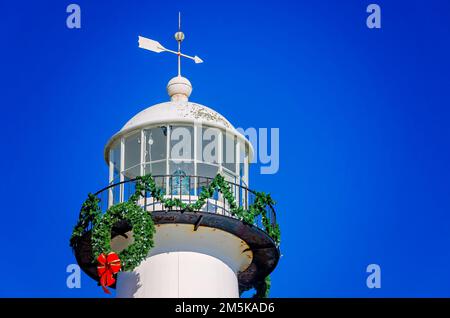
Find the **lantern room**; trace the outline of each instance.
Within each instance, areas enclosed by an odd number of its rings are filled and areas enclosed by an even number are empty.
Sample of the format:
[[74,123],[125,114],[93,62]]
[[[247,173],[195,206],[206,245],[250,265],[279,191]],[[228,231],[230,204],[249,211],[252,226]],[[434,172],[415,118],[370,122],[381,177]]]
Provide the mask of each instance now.
[[[197,195],[199,177],[214,178],[219,172],[231,184],[248,187],[249,180],[249,163],[253,154],[252,144],[221,115],[208,107],[188,101],[192,88],[191,83],[185,77],[177,76],[168,82],[167,90],[171,101],[157,104],[142,111],[129,120],[118,133],[113,136],[106,145],[104,153],[105,159],[109,167],[109,184],[124,182],[122,186],[110,191],[108,198],[110,204],[126,201],[126,182],[140,176],[150,174],[157,177],[158,186],[163,188],[167,194]],[[238,198],[244,196],[240,192],[235,194]],[[166,179],[162,176],[172,177]]]

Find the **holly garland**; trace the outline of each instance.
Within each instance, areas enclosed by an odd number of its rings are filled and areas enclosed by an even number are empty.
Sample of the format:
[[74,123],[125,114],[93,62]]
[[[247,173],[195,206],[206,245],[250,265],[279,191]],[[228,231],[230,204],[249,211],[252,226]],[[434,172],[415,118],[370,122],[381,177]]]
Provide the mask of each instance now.
[[[137,189],[134,194],[130,197],[129,201],[117,204],[111,207],[102,215],[99,205],[100,200],[94,194],[88,194],[88,198],[83,204],[80,213],[79,220],[73,231],[70,241],[70,246],[75,249],[78,239],[91,229],[92,231],[91,239],[93,256],[99,264],[97,268],[101,286],[106,293],[110,293],[106,287],[115,284],[115,275],[120,270],[131,271],[143,261],[147,256],[150,249],[154,246],[153,237],[155,231],[155,227],[151,215],[136,203],[142,193]],[[127,220],[132,226],[134,242],[118,254],[111,251],[111,231],[113,226],[121,220]]]
[[90,192],[86,201],[82,205],[79,216],[79,219],[72,233],[70,240],[70,246],[74,249],[77,243],[77,239],[83,236],[94,224],[98,222],[102,215],[101,210],[99,205],[100,199]]
[[157,201],[161,202],[166,208],[170,209],[177,207],[185,211],[198,211],[205,205],[207,200],[213,196],[215,191],[219,191],[224,196],[230,207],[230,212],[240,220],[252,225],[258,215],[262,215],[262,222],[265,230],[278,246],[279,245],[281,236],[278,224],[272,225],[267,215],[267,206],[276,204],[270,195],[263,192],[255,192],[255,202],[249,206],[248,211],[242,207],[237,205],[233,194],[228,183],[222,175],[218,174],[207,187],[203,187],[196,202],[190,204],[182,202],[179,198],[172,199],[164,197],[164,191],[157,187],[151,175],[141,176],[135,179],[141,181],[136,184],[136,190],[150,192],[151,196]]
[[[73,231],[70,241],[70,247],[75,248],[79,238],[92,229],[91,239],[92,243],[93,257],[97,260],[100,283],[105,292],[109,293],[106,287],[112,285],[115,281],[115,275],[119,270],[131,271],[146,258],[150,250],[154,245],[153,238],[155,228],[151,215],[136,203],[149,192],[155,200],[161,202],[168,210],[176,207],[186,211],[199,211],[206,204],[207,200],[213,197],[215,191],[219,191],[229,204],[231,213],[241,221],[253,225],[255,218],[261,215],[264,229],[278,246],[280,242],[280,230],[278,224],[272,225],[267,215],[267,207],[275,204],[270,195],[262,192],[255,192],[255,200],[247,210],[237,205],[230,187],[223,176],[218,174],[207,187],[203,187],[196,202],[188,204],[178,199],[166,198],[163,190],[157,187],[152,175],[140,176],[136,178],[135,192],[127,201],[112,206],[102,215],[99,205],[100,199],[92,194],[88,194],[88,198],[82,205],[78,221]],[[128,221],[132,226],[134,242],[118,254],[114,253],[111,249],[111,230],[116,223],[123,220]],[[267,297],[270,287],[270,276],[255,285],[256,292],[254,297]]]
[[96,259],[102,254],[107,254],[111,252],[111,231],[113,226],[118,222],[124,220],[128,221],[132,227],[134,242],[118,254],[122,264],[123,271],[131,271],[141,263],[147,256],[150,249],[154,246],[153,237],[155,230],[154,224],[150,214],[141,207],[137,205],[135,201],[130,201],[117,204],[108,209],[99,222],[93,227],[91,240],[93,254]]

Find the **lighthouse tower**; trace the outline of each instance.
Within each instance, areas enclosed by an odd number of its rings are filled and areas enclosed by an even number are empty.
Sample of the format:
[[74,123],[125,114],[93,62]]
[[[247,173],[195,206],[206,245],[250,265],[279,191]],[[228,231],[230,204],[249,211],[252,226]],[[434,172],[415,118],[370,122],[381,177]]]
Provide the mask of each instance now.
[[[137,177],[151,174],[157,187],[161,189],[165,197],[189,204],[197,201],[203,189],[209,186],[217,175],[221,175],[234,196],[235,204],[244,211],[248,211],[256,199],[257,193],[249,188],[249,164],[253,155],[252,145],[226,118],[209,107],[189,101],[193,87],[189,80],[181,75],[180,57],[190,57],[180,52],[180,44],[185,35],[180,31],[175,35],[178,42],[178,74],[167,83],[168,101],[148,107],[130,119],[107,143],[104,150],[104,157],[109,169],[109,185],[95,194],[101,201],[103,210],[128,200],[133,193]],[[122,271],[117,274],[116,297],[239,297],[240,293],[251,288],[264,281],[276,266],[280,255],[277,242],[268,233],[267,226],[276,224],[275,212],[271,204],[267,204],[265,223],[260,214],[251,222],[246,222],[234,215],[229,202],[220,191],[215,191],[202,207],[194,211],[186,211],[177,207],[169,208],[148,194],[138,202],[151,216],[156,227],[154,246],[143,261],[131,271]],[[75,254],[78,262],[84,271],[94,279],[99,280],[93,260],[91,241],[88,232],[75,247]],[[133,243],[133,230],[126,221],[115,226],[111,234],[111,249],[118,253]],[[169,51],[155,41],[140,37],[140,46],[156,52]],[[198,64],[201,60],[196,55],[193,59]]]

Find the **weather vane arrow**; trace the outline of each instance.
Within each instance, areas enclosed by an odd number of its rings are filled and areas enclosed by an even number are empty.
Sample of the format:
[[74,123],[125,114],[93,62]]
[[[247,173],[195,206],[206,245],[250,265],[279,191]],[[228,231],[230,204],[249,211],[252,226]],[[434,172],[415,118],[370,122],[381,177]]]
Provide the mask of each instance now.
[[178,76],[181,76],[181,56],[192,60],[196,63],[203,63],[203,60],[197,56],[191,56],[181,53],[181,43],[184,39],[184,34],[181,30],[181,15],[179,12],[179,31],[175,34],[175,38],[178,43],[178,51],[171,50],[166,48],[158,42],[154,40],[141,36],[138,37],[139,48],[142,48],[156,53],[167,52],[172,53],[178,56]]

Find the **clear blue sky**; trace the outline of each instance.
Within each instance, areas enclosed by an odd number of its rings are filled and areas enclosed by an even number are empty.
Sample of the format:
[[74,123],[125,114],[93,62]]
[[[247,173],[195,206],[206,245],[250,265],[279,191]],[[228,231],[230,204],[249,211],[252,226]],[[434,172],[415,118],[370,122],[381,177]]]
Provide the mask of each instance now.
[[[0,76],[1,122],[3,133],[1,162],[2,272],[0,296],[19,296],[104,297],[103,291],[85,275],[80,289],[66,289],[66,265],[76,262],[67,243],[86,193],[102,188],[107,182],[107,169],[102,156],[104,144],[131,117],[144,108],[167,99],[165,84],[176,72],[176,59],[137,49],[137,34],[157,39],[168,46],[174,46],[173,34],[177,27],[177,11],[183,11],[184,48],[187,53],[199,54],[206,62],[202,64],[184,63],[184,73],[194,85],[191,100],[213,107],[239,127],[280,127],[280,173],[260,176],[258,167],[252,167],[251,188],[273,193],[282,231],[282,258],[273,276],[272,297],[419,296],[450,296],[450,123],[450,4],[446,0],[424,1],[285,1],[79,1],[82,11],[82,30],[69,30],[65,25],[67,1],[2,1],[0,5],[1,63]],[[372,2],[380,4],[382,9],[382,30],[370,30],[365,26],[366,6]],[[365,267],[371,263],[381,264],[383,288],[371,291],[365,284]]]

